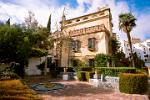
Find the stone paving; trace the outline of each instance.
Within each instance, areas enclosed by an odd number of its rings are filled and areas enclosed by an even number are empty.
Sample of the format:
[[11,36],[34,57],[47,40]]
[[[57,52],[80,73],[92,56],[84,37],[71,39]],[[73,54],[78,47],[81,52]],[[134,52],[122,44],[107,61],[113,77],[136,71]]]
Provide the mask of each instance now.
[[[59,82],[66,85],[65,89],[63,89],[51,92],[38,92],[38,93],[43,99],[44,100],[149,100],[147,95],[128,94],[117,92],[115,92],[111,90],[99,88],[96,88],[91,85],[87,82],[71,81],[63,81],[60,79],[52,79],[48,76],[30,76],[25,78],[26,84],[27,82],[29,86],[34,83],[43,83],[51,81],[54,82]],[[150,81],[149,82],[150,84]],[[150,93],[149,94],[150,96]]]
[[43,93],[45,92],[40,93],[39,91],[39,95],[45,100],[149,100],[147,95],[130,94],[126,94],[118,92],[115,92],[111,90],[105,90],[101,88],[96,88],[92,86],[87,82],[70,81],[58,81],[61,82],[61,83],[66,85],[66,88],[62,90],[52,91],[54,92],[49,92]]

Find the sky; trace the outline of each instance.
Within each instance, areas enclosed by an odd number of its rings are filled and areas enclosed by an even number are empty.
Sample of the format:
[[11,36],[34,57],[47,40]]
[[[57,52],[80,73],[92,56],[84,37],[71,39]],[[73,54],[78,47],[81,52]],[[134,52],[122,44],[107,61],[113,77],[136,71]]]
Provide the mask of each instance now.
[[16,23],[20,24],[24,22],[25,18],[27,18],[28,14],[28,11],[32,11],[35,15],[35,20],[36,18],[39,24],[39,25],[46,26],[47,24],[48,18],[51,13],[52,15],[52,30],[54,31],[58,29],[64,7],[65,7],[65,14],[67,19],[68,19],[80,16],[86,14],[94,12],[96,12],[98,8],[102,8],[102,7],[106,6],[110,7],[112,15],[113,20],[112,21],[114,26],[113,27],[113,32],[118,34],[121,40],[122,39],[127,39],[126,34],[119,30],[118,25],[118,18],[119,14],[127,12],[132,12],[132,14],[137,18],[136,22],[137,26],[131,31],[131,35],[132,37],[141,38],[142,40],[149,39],[150,39],[150,21],[149,23],[150,17],[150,0],[0,0],[0,20],[5,21],[9,18],[11,19],[11,23]]

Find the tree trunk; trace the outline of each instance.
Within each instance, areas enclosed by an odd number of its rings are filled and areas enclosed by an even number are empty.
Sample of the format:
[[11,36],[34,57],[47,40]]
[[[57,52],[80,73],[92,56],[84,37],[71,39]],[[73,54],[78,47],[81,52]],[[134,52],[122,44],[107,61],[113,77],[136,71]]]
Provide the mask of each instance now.
[[47,56],[45,56],[45,61],[44,72],[45,77],[47,74]]
[[135,65],[133,53],[131,40],[130,34],[131,33],[127,32],[128,41],[131,53],[131,57],[132,67],[135,67]]

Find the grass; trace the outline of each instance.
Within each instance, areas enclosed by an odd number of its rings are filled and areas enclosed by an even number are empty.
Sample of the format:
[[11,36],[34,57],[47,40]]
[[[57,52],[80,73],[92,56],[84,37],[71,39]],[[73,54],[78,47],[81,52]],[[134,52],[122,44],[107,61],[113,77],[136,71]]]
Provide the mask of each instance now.
[[0,100],[41,100],[40,96],[39,98],[35,91],[31,90],[28,86],[24,84],[19,80],[3,80],[5,81],[0,81]]

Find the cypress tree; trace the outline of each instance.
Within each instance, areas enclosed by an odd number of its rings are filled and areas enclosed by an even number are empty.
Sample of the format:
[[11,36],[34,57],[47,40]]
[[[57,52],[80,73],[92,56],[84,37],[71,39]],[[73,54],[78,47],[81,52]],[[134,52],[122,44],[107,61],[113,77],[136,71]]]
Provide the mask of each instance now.
[[48,28],[49,33],[51,33],[51,14],[50,14],[47,25],[47,30]]
[[6,25],[10,26],[10,18],[6,21]]

